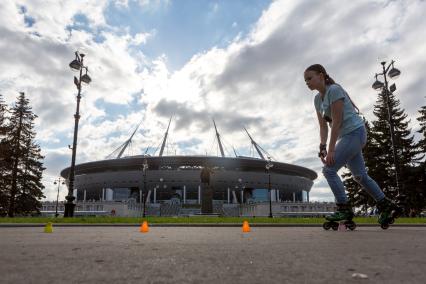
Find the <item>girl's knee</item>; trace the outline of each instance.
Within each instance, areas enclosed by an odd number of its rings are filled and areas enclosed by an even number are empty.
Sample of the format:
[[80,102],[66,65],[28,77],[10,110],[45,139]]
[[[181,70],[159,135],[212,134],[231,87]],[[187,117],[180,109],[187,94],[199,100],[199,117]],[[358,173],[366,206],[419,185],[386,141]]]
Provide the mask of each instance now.
[[363,174],[354,174],[353,176],[355,181],[359,184],[361,184],[369,179],[369,176],[365,173],[361,173]]
[[323,175],[326,177],[334,175],[338,174],[337,173],[337,172],[333,167],[325,166],[324,166],[322,170]]

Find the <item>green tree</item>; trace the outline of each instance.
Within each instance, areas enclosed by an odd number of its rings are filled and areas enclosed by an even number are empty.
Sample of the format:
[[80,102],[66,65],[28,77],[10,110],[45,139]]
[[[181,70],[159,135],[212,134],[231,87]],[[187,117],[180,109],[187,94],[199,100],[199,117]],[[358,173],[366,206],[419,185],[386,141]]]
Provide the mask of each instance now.
[[7,107],[3,99],[3,97],[1,93],[0,96],[0,137],[3,138],[6,134],[6,126],[5,128],[6,117]]
[[[420,152],[422,156],[421,159],[424,158],[424,157],[426,153],[426,104],[424,107],[423,105],[419,111],[420,115],[417,119],[420,123],[420,129],[416,132],[420,133],[420,140],[417,144],[418,149],[419,147],[419,152]],[[424,160],[423,164],[425,162]]]
[[376,152],[376,157],[373,158],[377,164],[373,177],[382,189],[388,198],[395,199],[399,189],[396,186],[395,169],[389,120],[388,105],[391,119],[392,119],[394,131],[394,145],[396,152],[396,157],[399,167],[398,171],[399,187],[400,194],[407,196],[406,212],[410,211],[414,205],[411,201],[419,197],[415,190],[412,190],[413,168],[418,160],[416,157],[418,153],[411,130],[408,126],[409,122],[404,110],[400,108],[400,103],[393,93],[382,91],[379,95],[375,105],[373,113],[378,119],[372,122],[373,126],[371,131],[371,135],[377,146]]
[[420,116],[416,119],[420,122],[420,129],[417,131],[420,135],[420,140],[416,143],[418,154],[417,165],[411,167],[410,171],[409,180],[407,181],[407,185],[413,193],[408,197],[410,197],[408,201],[413,205],[410,209],[410,216],[418,216],[421,212],[426,206],[426,160],[424,159],[426,154],[426,106],[422,106],[419,111]]
[[43,157],[40,152],[40,147],[35,142],[34,120],[38,117],[32,111],[29,102],[24,93],[20,93],[15,104],[11,109],[7,137],[7,143],[12,146],[11,157],[11,162],[6,170],[7,182],[8,180],[7,188],[9,189],[8,216],[12,217],[16,214],[27,214],[33,212],[38,212],[41,206],[40,199],[44,197],[42,191],[44,187],[41,182],[43,169],[45,169],[42,163]]
[[8,206],[8,192],[6,184],[7,184],[5,175],[6,167],[10,162],[10,148],[6,141],[6,137],[7,131],[6,121],[7,107],[3,100],[1,93],[0,96],[0,216],[4,216],[6,214]]

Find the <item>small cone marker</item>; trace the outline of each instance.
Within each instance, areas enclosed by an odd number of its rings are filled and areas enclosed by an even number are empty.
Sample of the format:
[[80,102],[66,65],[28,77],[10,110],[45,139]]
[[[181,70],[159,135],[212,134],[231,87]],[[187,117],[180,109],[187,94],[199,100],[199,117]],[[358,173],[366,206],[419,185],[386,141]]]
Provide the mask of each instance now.
[[248,221],[244,221],[243,224],[242,229],[243,233],[247,233],[250,232],[250,227]]
[[147,221],[143,221],[142,226],[141,224],[140,231],[141,233],[145,233],[149,232],[149,229]]
[[50,222],[48,222],[45,227],[44,229],[44,233],[51,233],[53,232],[52,223]]

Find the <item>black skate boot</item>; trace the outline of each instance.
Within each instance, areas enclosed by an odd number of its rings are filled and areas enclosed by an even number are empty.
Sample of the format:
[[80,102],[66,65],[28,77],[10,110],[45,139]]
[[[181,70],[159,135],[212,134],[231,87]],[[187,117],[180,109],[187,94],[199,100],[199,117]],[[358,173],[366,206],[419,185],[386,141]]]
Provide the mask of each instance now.
[[333,230],[337,230],[339,226],[339,221],[344,221],[344,226],[345,224],[346,229],[354,230],[356,228],[356,224],[352,220],[354,216],[354,214],[350,205],[348,204],[335,204],[337,205],[337,209],[335,213],[326,216],[325,218],[327,221],[323,224],[323,228],[328,231],[331,227]]
[[382,229],[388,229],[389,225],[393,224],[396,218],[397,218],[402,214],[403,210],[403,208],[391,200],[385,197],[385,198],[378,202],[376,206],[380,214],[378,220],[379,224],[380,224]]

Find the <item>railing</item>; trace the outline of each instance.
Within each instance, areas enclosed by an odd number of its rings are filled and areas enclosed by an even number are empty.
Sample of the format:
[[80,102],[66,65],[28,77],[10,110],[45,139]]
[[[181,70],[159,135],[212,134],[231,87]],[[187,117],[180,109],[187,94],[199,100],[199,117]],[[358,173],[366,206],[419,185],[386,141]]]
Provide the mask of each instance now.
[[163,203],[165,204],[161,204],[160,209],[160,216],[178,216],[181,208],[181,205],[179,204],[169,204]]
[[[335,210],[335,203],[329,202],[278,202],[273,202],[272,205],[273,216],[322,216]],[[262,202],[250,204],[229,204],[221,202],[213,202],[213,212],[223,216],[248,216],[267,216],[269,211],[269,202]],[[146,203],[146,216],[177,216],[181,215],[185,216],[196,215],[201,212],[201,205],[195,204]],[[94,202],[77,202],[76,211],[93,212],[93,214],[98,214],[95,212],[102,212],[106,210],[107,205],[116,204],[121,204],[125,208],[122,216],[142,216],[143,212],[143,205],[134,201],[121,202],[117,201],[98,201]],[[56,202],[43,202],[43,206],[41,212],[49,213],[56,210]],[[64,211],[63,203],[59,203],[58,210],[58,214]]]

